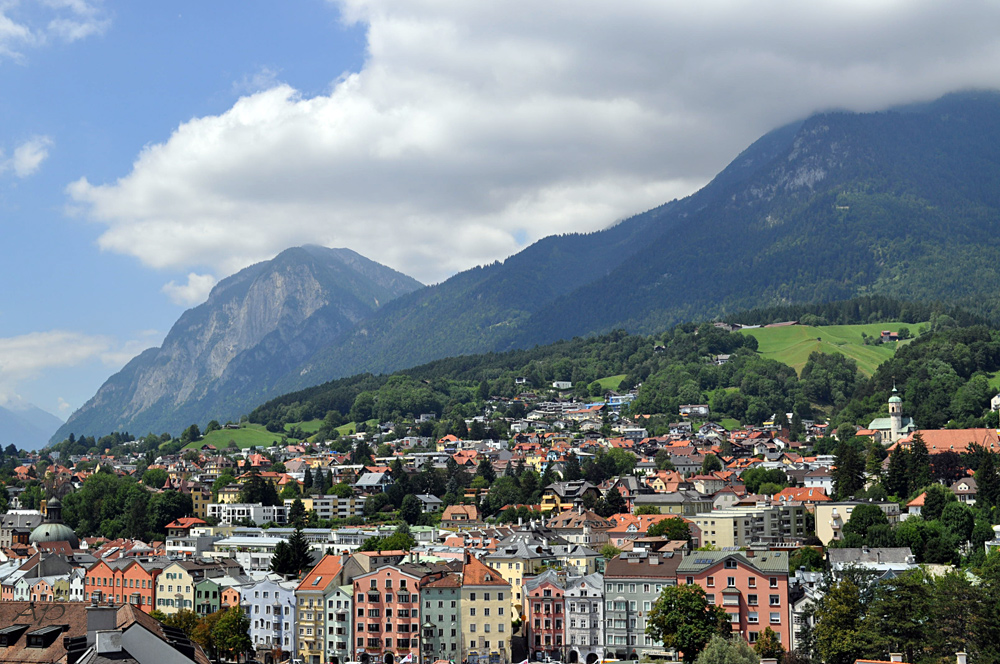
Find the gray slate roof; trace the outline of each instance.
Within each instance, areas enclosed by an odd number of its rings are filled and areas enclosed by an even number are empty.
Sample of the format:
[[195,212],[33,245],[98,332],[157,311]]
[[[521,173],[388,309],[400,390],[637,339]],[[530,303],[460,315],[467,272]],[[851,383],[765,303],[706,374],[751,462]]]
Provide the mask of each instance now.
[[745,552],[723,551],[696,551],[686,556],[676,570],[678,575],[689,572],[699,572],[728,558],[734,558],[740,563],[766,573],[788,573],[788,553],[783,551],[779,552],[768,551],[754,552],[753,557],[748,557]]

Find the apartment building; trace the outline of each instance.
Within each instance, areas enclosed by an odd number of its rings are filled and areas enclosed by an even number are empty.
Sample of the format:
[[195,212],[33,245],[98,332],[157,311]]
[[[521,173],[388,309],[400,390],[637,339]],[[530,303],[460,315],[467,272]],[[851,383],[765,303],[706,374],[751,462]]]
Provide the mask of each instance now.
[[655,653],[663,655],[664,651],[663,645],[645,634],[646,621],[650,610],[664,588],[677,585],[677,570],[682,560],[681,554],[672,552],[653,552],[641,549],[624,552],[607,563],[604,576],[604,594],[605,608],[604,615],[605,635],[604,639],[606,656],[618,659],[639,659]]
[[219,525],[228,525],[241,524],[248,519],[258,526],[268,523],[283,525],[287,522],[287,509],[284,505],[280,506],[267,506],[255,503],[219,502],[210,504],[206,507],[208,516],[218,520]]
[[566,644],[570,653],[568,659],[583,664],[594,664],[604,659],[604,579],[602,574],[593,574],[585,576],[568,578],[564,596],[566,608]]
[[385,662],[398,661],[409,656],[413,661],[419,659],[420,609],[420,589],[421,581],[428,571],[427,566],[416,563],[402,563],[398,565],[385,565],[353,579],[355,605],[355,651],[360,656],[363,652],[371,659]]
[[509,640],[509,629],[511,621],[510,594],[510,584],[496,571],[490,568],[466,550],[461,575],[460,627],[464,648],[463,659],[477,660],[506,663],[510,661]]
[[565,585],[554,570],[546,570],[537,576],[526,579],[524,583],[524,599],[525,631],[528,641],[529,660],[538,660],[547,657],[557,661],[562,659],[565,634]]
[[339,556],[327,555],[304,577],[295,590],[295,599],[298,610],[296,617],[296,629],[297,643],[294,651],[305,664],[320,664],[327,661],[325,656],[327,644],[326,635],[327,620],[326,615],[326,597],[338,583],[343,564]]
[[351,584],[329,586],[325,596],[326,606],[326,642],[327,660],[332,664],[343,664],[355,660],[352,655],[353,643],[353,588]]
[[297,582],[278,582],[271,580],[265,580],[239,588],[240,604],[247,613],[251,625],[249,634],[255,649],[259,653],[263,651],[280,651],[278,660],[281,660],[296,652],[297,640],[296,620],[297,616],[296,592]]
[[[324,520],[344,519],[354,516],[363,516],[365,499],[360,496],[339,497],[334,495],[327,495],[323,496],[304,496],[299,499],[307,511],[315,511],[318,518]],[[286,510],[290,508],[295,499],[284,499],[284,506]]]
[[788,553],[749,549],[742,552],[712,551],[699,551],[685,557],[677,569],[678,582],[699,585],[704,589],[710,603],[723,606],[729,616],[733,632],[738,632],[751,644],[755,643],[761,632],[770,627],[786,647],[791,643],[790,624],[791,620],[788,589]]
[[695,515],[690,520],[700,529],[701,545],[712,545],[718,548],[733,547],[744,547],[754,543],[776,543],[805,536],[805,507],[800,502],[779,505],[732,506]]
[[842,527],[849,520],[854,508],[861,504],[872,504],[877,506],[885,513],[890,525],[898,523],[900,519],[899,503],[887,502],[832,502],[818,503],[815,507],[815,513],[816,535],[825,546],[832,541],[839,541],[842,537]]

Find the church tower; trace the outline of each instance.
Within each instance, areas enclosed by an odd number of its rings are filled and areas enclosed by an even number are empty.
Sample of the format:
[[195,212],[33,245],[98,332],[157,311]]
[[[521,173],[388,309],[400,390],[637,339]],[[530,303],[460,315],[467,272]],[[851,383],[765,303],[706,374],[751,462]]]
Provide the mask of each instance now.
[[890,439],[891,443],[897,442],[902,436],[902,401],[898,394],[894,385],[891,396],[888,401],[888,405],[891,429],[890,434]]

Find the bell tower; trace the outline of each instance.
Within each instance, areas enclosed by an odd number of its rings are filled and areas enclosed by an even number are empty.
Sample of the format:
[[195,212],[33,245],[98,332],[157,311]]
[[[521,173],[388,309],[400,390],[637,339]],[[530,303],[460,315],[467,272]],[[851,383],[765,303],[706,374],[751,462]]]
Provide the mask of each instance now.
[[902,399],[898,396],[896,387],[894,385],[891,396],[888,401],[888,405],[890,420],[890,439],[891,443],[897,442],[902,436]]

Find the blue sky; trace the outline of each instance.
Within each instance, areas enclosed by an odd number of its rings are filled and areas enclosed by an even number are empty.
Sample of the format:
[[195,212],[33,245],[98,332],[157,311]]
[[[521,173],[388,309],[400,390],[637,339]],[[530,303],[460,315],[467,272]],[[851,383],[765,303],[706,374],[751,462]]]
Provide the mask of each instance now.
[[985,3],[876,0],[665,3],[659,0],[598,1],[326,0],[139,3],[107,0],[11,0],[0,5],[0,212],[4,296],[0,301],[0,403],[24,399],[64,418],[94,394],[105,379],[143,348],[158,344],[182,311],[205,300],[212,285],[241,268],[300,243],[345,246],[432,284],[462,269],[505,257],[547,234],[594,230],[698,188],[764,131],[822,109],[876,110],[969,87],[1000,88],[1000,6]]

